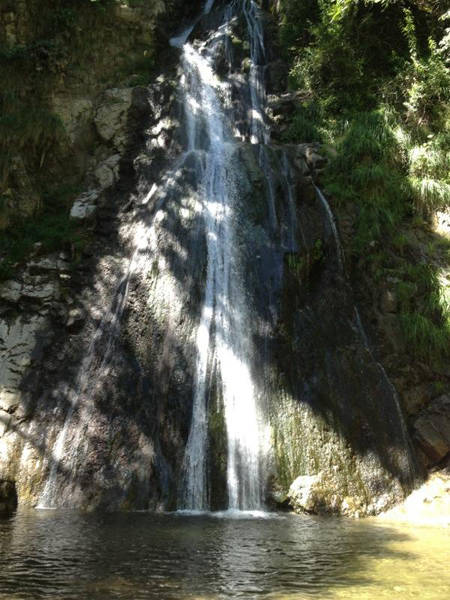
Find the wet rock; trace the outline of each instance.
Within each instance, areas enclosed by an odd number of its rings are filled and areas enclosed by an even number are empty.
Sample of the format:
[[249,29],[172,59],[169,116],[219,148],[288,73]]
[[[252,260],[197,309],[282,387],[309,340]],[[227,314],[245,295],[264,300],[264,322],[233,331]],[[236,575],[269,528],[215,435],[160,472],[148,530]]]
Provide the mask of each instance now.
[[17,507],[17,494],[16,489],[14,483],[10,481],[0,480],[0,515],[4,516],[12,513]]
[[438,463],[445,458],[450,451],[450,396],[443,395],[431,403],[419,416],[414,423],[414,436],[423,452],[426,458],[427,466],[432,466]]

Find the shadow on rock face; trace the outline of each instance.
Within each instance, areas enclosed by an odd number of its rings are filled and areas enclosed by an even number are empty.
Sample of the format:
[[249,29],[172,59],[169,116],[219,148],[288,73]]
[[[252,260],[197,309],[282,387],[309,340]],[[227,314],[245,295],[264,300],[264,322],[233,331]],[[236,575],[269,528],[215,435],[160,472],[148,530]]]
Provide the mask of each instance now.
[[16,509],[18,501],[17,496],[15,485],[13,482],[0,480],[0,518],[11,515]]

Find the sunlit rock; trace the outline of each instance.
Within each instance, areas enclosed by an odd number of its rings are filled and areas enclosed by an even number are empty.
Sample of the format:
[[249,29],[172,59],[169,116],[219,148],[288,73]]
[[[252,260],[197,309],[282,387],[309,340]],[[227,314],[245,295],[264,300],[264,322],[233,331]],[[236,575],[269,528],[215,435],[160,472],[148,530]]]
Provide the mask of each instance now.
[[98,132],[102,140],[110,144],[120,152],[123,152],[126,144],[127,134],[126,128],[128,111],[131,105],[132,99],[132,88],[116,88],[105,91],[103,101],[96,112],[94,121]]
[[84,193],[76,199],[72,206],[70,213],[70,218],[81,221],[92,219],[96,211],[96,203],[98,198],[99,192],[95,190]]
[[327,504],[323,494],[324,480],[323,473],[316,474],[318,475],[302,476],[298,477],[292,484],[288,493],[291,504],[295,510],[299,512],[318,513],[323,511]]

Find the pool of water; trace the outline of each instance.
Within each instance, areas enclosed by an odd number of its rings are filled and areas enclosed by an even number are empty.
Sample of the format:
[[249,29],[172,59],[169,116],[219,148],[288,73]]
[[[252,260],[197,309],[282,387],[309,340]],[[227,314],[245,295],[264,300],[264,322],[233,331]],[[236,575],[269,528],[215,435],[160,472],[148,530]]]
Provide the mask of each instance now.
[[450,529],[394,526],[371,521],[355,521],[287,515],[233,517],[224,513],[219,516],[153,515],[145,513],[121,514],[85,514],[57,511],[19,511],[13,518],[0,521],[0,599],[98,600],[253,599],[287,600],[351,598],[376,600],[382,598],[437,600],[450,599]]

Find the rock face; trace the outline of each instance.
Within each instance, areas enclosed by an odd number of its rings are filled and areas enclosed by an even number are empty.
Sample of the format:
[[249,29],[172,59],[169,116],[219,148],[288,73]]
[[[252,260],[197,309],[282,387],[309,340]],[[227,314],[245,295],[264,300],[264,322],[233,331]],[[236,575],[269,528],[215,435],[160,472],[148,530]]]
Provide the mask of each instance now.
[[[44,190],[67,186],[85,186],[87,176],[103,163],[98,183],[103,189],[115,182],[108,173],[106,180],[104,162],[114,155],[123,154],[126,137],[126,120],[132,92],[130,85],[148,81],[155,47],[161,47],[159,40],[183,22],[183,18],[200,9],[201,1],[185,3],[180,0],[129,3],[111,2],[101,8],[94,2],[75,2],[69,13],[49,0],[19,0],[2,2],[0,9],[0,45],[5,49],[0,67],[6,97],[15,95],[14,76],[17,70],[22,91],[18,102],[5,105],[11,113],[12,128],[2,135],[2,153],[11,159],[6,162],[0,184],[0,229],[6,228],[10,222],[40,212],[46,201]],[[20,142],[16,139],[22,120],[26,123]],[[58,27],[49,26],[54,18],[58,18]],[[30,124],[26,121],[28,113],[33,115]],[[117,163],[107,166],[113,173]],[[28,129],[34,132],[26,139]]]
[[[21,276],[1,286],[0,352],[8,356],[2,375],[0,479],[15,483],[21,504],[110,509],[175,509],[179,492],[183,459],[191,420],[197,356],[196,341],[208,265],[206,228],[199,175],[203,161],[182,153],[186,139],[175,74],[170,72],[145,90],[112,89],[102,95],[101,106],[79,103],[80,115],[95,115],[95,132],[102,144],[90,167],[93,191],[76,199],[70,217],[90,223],[95,239],[87,260],[69,273],[59,256],[33,261]],[[246,285],[245,295],[252,318],[247,325],[251,342],[250,371],[263,405],[267,450],[264,472],[268,474],[268,491],[283,498],[289,493],[296,509],[363,516],[381,511],[403,496],[412,484],[415,471],[396,395],[381,366],[374,359],[357,316],[351,290],[339,261],[334,231],[328,214],[313,185],[313,175],[324,163],[315,145],[261,145],[249,143],[247,94],[236,84],[233,99],[242,136],[230,149],[228,168],[236,175],[234,214],[236,257]],[[208,392],[208,467],[210,505],[214,509],[227,507],[224,410],[218,379],[211,375]],[[232,64],[233,81],[238,82],[246,45],[237,43]],[[216,26],[223,9],[219,2],[217,10],[199,24],[199,36]],[[234,24],[236,38],[243,27],[238,18]],[[26,319],[16,311],[26,307]]]
[[126,142],[126,124],[128,112],[131,105],[132,95],[132,89],[112,89],[106,91],[100,106],[96,112],[94,120],[96,128],[100,136],[103,141],[110,144],[118,151],[124,150]]
[[420,413],[418,418],[414,421],[414,435],[418,442],[426,458],[427,466],[434,466],[450,454],[450,396],[444,395],[435,400],[424,410]]
[[445,527],[450,527],[450,470],[447,465],[447,468],[438,473],[431,474],[427,481],[409,495],[404,502],[390,510],[380,515],[380,518],[387,521],[404,522],[415,525],[421,525]]

